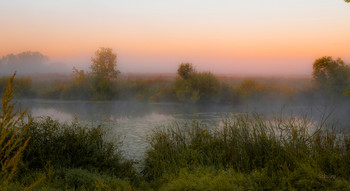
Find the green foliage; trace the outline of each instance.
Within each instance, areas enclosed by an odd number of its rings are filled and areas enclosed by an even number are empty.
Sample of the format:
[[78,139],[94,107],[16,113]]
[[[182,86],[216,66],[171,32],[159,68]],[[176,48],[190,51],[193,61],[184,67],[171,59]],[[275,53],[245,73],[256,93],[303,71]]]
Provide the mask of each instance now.
[[25,170],[33,171],[43,169],[49,163],[55,168],[78,168],[101,171],[112,174],[118,177],[133,177],[135,172],[132,166],[132,162],[124,159],[117,147],[118,142],[115,140],[107,140],[107,130],[100,126],[96,127],[87,127],[82,125],[75,121],[70,124],[62,124],[50,118],[44,120],[32,122],[29,127],[28,132],[26,136],[31,137],[31,140],[23,154],[23,158],[25,162]]
[[23,152],[27,145],[30,138],[26,136],[28,128],[31,122],[31,118],[26,126],[22,123],[26,110],[22,114],[18,111],[14,111],[14,109],[16,102],[12,103],[11,102],[13,98],[14,92],[13,82],[15,74],[9,78],[8,84],[2,98],[2,108],[0,118],[0,165],[1,169],[0,176],[0,188],[5,185],[9,184],[11,180],[17,171]]
[[89,74],[85,74],[84,70],[77,70],[74,66],[73,68],[73,82],[69,85],[64,88],[61,94],[61,99],[78,100],[91,99],[93,95],[92,80],[92,79]]
[[255,190],[260,188],[250,180],[250,177],[243,174],[237,173],[232,170],[226,171],[221,170],[217,171],[213,169],[207,168],[199,168],[192,171],[185,169],[181,169],[178,175],[174,177],[170,177],[168,181],[169,183],[165,184],[160,190],[165,190],[163,191],[171,190],[175,191],[176,190],[197,190],[199,191],[206,190]]
[[[116,60],[116,54],[114,54],[110,48],[99,48],[95,53],[95,57],[91,57],[92,64],[90,67],[92,72],[86,72],[83,70],[79,70],[73,67],[73,82],[63,87],[63,89],[59,92],[57,92],[56,96],[65,99],[71,99],[75,100],[79,99],[98,100],[109,100],[114,99],[118,97],[117,84],[116,82],[118,74],[121,72],[116,69],[117,65]],[[52,89],[51,92],[55,92]],[[48,95],[55,96],[50,94]]]
[[113,88],[115,84],[114,83],[117,78],[117,75],[120,73],[119,70],[116,70],[116,54],[114,54],[110,48],[104,48],[102,47],[95,52],[95,57],[92,57],[91,60],[93,64],[90,67],[92,71],[91,70],[91,74],[93,81],[93,91],[94,95],[93,95],[95,99],[111,99],[113,94],[116,93],[114,88]]
[[178,72],[179,78],[176,79],[175,84],[175,89],[177,98],[181,101],[194,103],[201,102],[209,102],[214,101],[220,90],[220,85],[218,80],[211,72],[198,73],[193,69],[192,64],[186,63],[179,66]]
[[[350,183],[344,179],[335,177],[333,178],[324,177],[320,175],[309,165],[306,163],[293,172],[287,172],[279,171],[273,175],[268,175],[266,169],[256,170],[249,174],[238,172],[231,168],[224,170],[216,170],[212,168],[197,168],[193,170],[181,169],[178,174],[166,176],[162,177],[168,181],[159,190],[329,190],[345,190],[349,189]],[[281,180],[277,181],[272,181],[277,178]]]
[[[14,97],[31,97],[33,96],[32,87],[32,81],[30,77],[22,77],[14,79],[13,80],[13,85],[16,90],[16,92],[14,92]],[[7,84],[11,77],[3,76],[5,77],[0,77],[0,94],[1,94],[5,91]]]
[[175,90],[172,81],[163,78],[157,77],[158,78],[144,79],[122,79],[118,81],[119,99],[124,100],[150,101],[165,102],[163,101],[169,102],[173,102],[177,101],[175,94]]
[[38,91],[38,95],[40,98],[47,99],[60,99],[62,98],[62,94],[68,86],[66,84],[60,83],[55,83],[54,85],[43,88]]
[[350,67],[344,63],[344,61],[339,58],[337,60],[333,60],[332,57],[323,57],[316,60],[313,65],[313,77],[315,81],[317,87],[328,96],[333,99],[337,99],[341,97],[345,92],[347,87],[350,82]]
[[347,93],[346,91],[344,95],[346,96],[350,96],[350,86],[348,86],[348,90]]
[[[106,190],[110,191],[119,190],[136,190],[129,180],[123,180],[112,175],[78,168],[70,169],[55,169],[55,172],[46,173],[37,171],[35,172],[29,172],[25,174],[26,176],[16,182],[13,182],[3,187],[2,186],[2,190],[19,190],[17,191],[26,190],[50,190],[54,191],[59,190],[98,190]],[[46,174],[47,174],[47,178],[39,182],[35,181],[41,177]],[[37,183],[34,186],[33,184],[33,182]],[[31,187],[25,185],[32,185]]]
[[193,74],[196,73],[196,72],[192,64],[190,63],[182,63],[179,67],[177,71],[178,75],[183,79],[186,80],[192,77]]
[[[239,96],[241,101],[242,100],[255,100],[267,97],[267,95],[271,93],[272,89],[267,86],[266,84],[262,84],[255,81],[251,79],[246,79],[248,80],[243,80],[240,85],[236,88],[236,92]],[[257,100],[260,101],[262,100]]]
[[285,100],[291,99],[294,94],[295,96],[295,89],[290,86],[285,85],[278,83],[274,83],[270,82],[269,84],[260,82],[256,81],[258,80],[250,79],[244,79],[238,86],[234,87],[233,88],[233,98],[231,98],[231,103],[234,98],[236,102],[240,103],[248,101],[261,101],[268,100],[287,99]]
[[[142,172],[147,180],[155,180],[172,175],[178,176],[182,169],[194,170],[201,167],[209,167],[226,170],[231,169],[240,173],[249,174],[253,177],[252,181],[258,184],[258,188],[273,189],[279,188],[284,189],[288,188],[301,189],[322,189],[335,186],[334,179],[348,187],[350,183],[342,181],[350,179],[350,154],[348,149],[350,141],[350,135],[328,130],[323,122],[313,133],[308,129],[314,125],[306,119],[300,119],[293,117],[287,120],[281,116],[271,121],[258,114],[251,116],[243,114],[234,116],[223,121],[223,126],[216,129],[209,130],[207,127],[195,122],[191,124],[175,124],[170,127],[156,129],[150,139],[150,147],[147,151]],[[196,180],[191,180],[185,184],[195,184]],[[263,173],[263,176],[256,176],[256,172]]]
[[86,170],[80,169],[66,169],[57,173],[56,183],[51,185],[57,188],[61,188],[66,187],[66,189],[83,190],[127,190],[133,190],[129,182],[120,179],[116,177],[95,172],[91,172]]

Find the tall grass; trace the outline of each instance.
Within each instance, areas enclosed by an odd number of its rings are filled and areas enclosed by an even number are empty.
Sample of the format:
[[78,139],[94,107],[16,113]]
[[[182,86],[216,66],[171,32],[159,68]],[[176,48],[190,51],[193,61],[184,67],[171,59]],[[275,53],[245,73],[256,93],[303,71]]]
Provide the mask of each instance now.
[[0,165],[1,169],[0,176],[0,188],[7,185],[11,180],[17,171],[18,167],[20,161],[24,150],[28,144],[30,137],[26,137],[27,132],[30,122],[26,125],[20,122],[24,118],[25,112],[21,113],[14,111],[14,107],[16,103],[11,102],[14,94],[13,81],[15,73],[9,80],[5,91],[2,98],[2,108],[0,118]]
[[21,113],[14,111],[15,102],[11,101],[13,97],[13,75],[2,98],[2,111],[0,117],[0,190],[28,190],[32,189],[45,190],[320,190],[350,190],[350,136],[347,132],[338,130],[335,124],[328,125],[323,119],[318,123],[312,122],[306,118],[286,117],[280,116],[272,119],[255,113],[251,114],[236,114],[223,120],[218,127],[211,127],[197,121],[180,123],[174,123],[168,127],[156,128],[149,138],[150,146],[146,153],[141,174],[137,173],[133,166],[133,161],[125,159],[119,149],[120,141],[106,138],[109,132],[101,126],[88,127],[76,121],[69,123],[61,123],[48,117],[40,120],[23,120],[25,112]]
[[134,176],[135,172],[132,166],[133,162],[130,160],[125,160],[119,148],[121,142],[115,139],[107,139],[108,130],[101,126],[90,127],[82,125],[78,121],[74,121],[70,124],[66,123],[61,123],[48,117],[44,119],[33,121],[29,126],[27,136],[32,138],[23,154],[25,168],[31,171],[43,169],[48,165],[52,165],[56,169],[64,168],[67,169],[78,168],[106,173],[122,178],[130,178]]
[[170,127],[155,129],[150,139],[150,147],[147,151],[144,163],[143,175],[149,180],[155,180],[168,174],[178,174],[183,168],[191,170],[201,167],[211,167],[215,169],[232,169],[237,172],[247,174],[257,172],[263,172],[268,178],[271,188],[292,185],[297,185],[298,177],[307,182],[307,176],[312,179],[310,183],[316,181],[312,188],[324,188],[332,184],[325,179],[350,179],[350,134],[343,133],[324,127],[323,123],[316,125],[305,119],[300,119],[293,117],[286,119],[282,118],[270,119],[258,114],[240,114],[224,120],[222,127],[210,129],[200,123],[174,124]]

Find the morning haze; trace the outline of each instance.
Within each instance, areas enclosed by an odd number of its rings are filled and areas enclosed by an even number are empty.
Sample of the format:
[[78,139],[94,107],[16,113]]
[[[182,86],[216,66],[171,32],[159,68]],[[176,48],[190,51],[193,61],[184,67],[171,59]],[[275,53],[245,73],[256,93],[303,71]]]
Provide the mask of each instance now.
[[350,179],[350,0],[250,0],[190,0],[165,1],[155,0],[89,0],[59,1],[37,0],[0,1],[0,93],[1,97],[0,128],[0,190],[228,190],[350,190]]
[[236,73],[296,74],[300,73],[311,74],[310,64],[315,59],[325,55],[342,58],[349,61],[350,57],[348,53],[350,41],[348,33],[350,27],[347,20],[350,16],[347,5],[338,0],[286,1],[271,0],[267,1],[181,1],[172,2],[150,1],[129,1],[125,2],[117,1],[78,1],[70,2],[66,1],[54,2],[36,0],[32,2],[18,0],[14,1],[5,1],[1,3],[0,11],[3,15],[0,20],[1,27],[0,36],[0,57],[10,54],[18,54],[24,51],[37,51],[57,62],[69,64],[74,63],[80,63],[87,67],[91,56],[98,47],[111,47],[117,52],[121,70],[127,72],[160,72],[172,73],[180,62],[194,62],[199,70],[217,73]]

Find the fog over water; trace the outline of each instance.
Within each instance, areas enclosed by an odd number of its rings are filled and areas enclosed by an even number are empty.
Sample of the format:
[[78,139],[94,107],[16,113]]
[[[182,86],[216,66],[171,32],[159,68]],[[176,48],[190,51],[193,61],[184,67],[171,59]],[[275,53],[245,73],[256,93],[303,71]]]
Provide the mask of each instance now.
[[194,120],[206,125],[210,128],[219,127],[223,118],[232,117],[234,113],[243,113],[248,112],[249,114],[256,113],[264,114],[268,119],[282,114],[287,117],[294,116],[300,118],[307,117],[316,123],[320,121],[322,117],[332,113],[331,117],[329,117],[328,122],[337,121],[343,124],[349,124],[350,120],[350,110],[349,104],[327,105],[323,105],[316,106],[311,103],[286,104],[282,103],[256,103],[242,104],[241,106],[227,105],[195,105],[168,103],[154,103],[132,102],[96,102],[74,101],[40,100],[19,100],[18,107],[22,110],[27,106],[32,116],[36,118],[42,118],[49,116],[61,122],[71,122],[76,118],[83,123],[89,125],[102,125],[111,129],[113,136],[117,137],[123,141],[122,149],[128,158],[141,160],[148,145],[147,140],[147,136],[151,135],[153,129],[159,127],[168,127],[173,123],[189,123]]

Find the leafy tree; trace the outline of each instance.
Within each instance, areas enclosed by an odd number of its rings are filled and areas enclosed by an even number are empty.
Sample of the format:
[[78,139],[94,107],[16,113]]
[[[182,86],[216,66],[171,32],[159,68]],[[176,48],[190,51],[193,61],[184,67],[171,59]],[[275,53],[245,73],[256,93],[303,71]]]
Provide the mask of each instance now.
[[186,80],[190,78],[194,73],[196,73],[195,69],[194,68],[191,63],[182,63],[179,67],[177,71],[178,75],[183,79]]
[[116,61],[117,55],[113,53],[112,49],[110,48],[104,48],[102,47],[95,52],[95,57],[91,57],[92,64],[90,67],[92,71],[91,74],[93,81],[93,86],[94,98],[97,99],[110,99],[116,93],[114,87],[117,76],[120,72],[120,71],[116,69],[117,63]]
[[350,2],[350,0],[343,0],[348,3]]
[[313,77],[317,87],[322,91],[332,98],[338,98],[343,95],[347,88],[348,84],[350,84],[350,67],[344,63],[344,61],[339,58],[335,60],[332,59],[332,57],[323,57],[316,60],[313,65]]
[[102,47],[95,52],[95,57],[92,57],[91,60],[93,64],[91,65],[92,75],[99,76],[103,77],[103,78],[108,80],[111,81],[117,78],[117,75],[121,72],[118,70],[116,70],[117,63],[116,61],[117,55],[112,52],[114,51],[110,48],[106,48]]
[[184,63],[179,66],[178,71],[179,76],[175,82],[175,90],[177,98],[181,101],[194,103],[201,102],[206,102],[213,101],[219,92],[220,88],[219,82],[213,74],[209,72],[200,73],[196,72],[194,68],[191,63]]
[[217,78],[210,72],[203,72],[201,73],[194,73],[192,81],[193,95],[192,99],[196,102],[206,102],[215,101],[218,94],[220,90],[220,84]]

